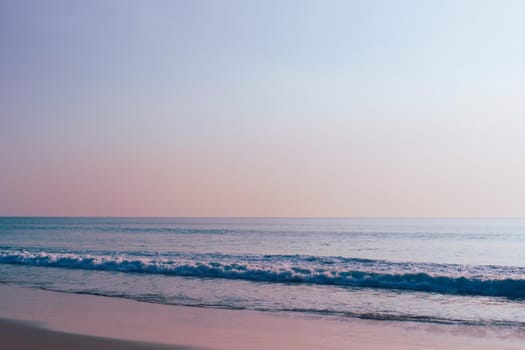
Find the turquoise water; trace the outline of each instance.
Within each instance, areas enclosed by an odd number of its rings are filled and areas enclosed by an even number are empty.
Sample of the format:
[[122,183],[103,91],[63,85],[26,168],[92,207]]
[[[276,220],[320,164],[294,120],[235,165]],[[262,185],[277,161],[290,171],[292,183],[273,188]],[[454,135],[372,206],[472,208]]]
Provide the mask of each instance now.
[[270,311],[280,311],[379,319],[481,325],[496,327],[525,327],[525,220],[521,219],[202,219],[138,218],[0,218],[0,282],[75,293],[85,293],[128,298],[156,303]]

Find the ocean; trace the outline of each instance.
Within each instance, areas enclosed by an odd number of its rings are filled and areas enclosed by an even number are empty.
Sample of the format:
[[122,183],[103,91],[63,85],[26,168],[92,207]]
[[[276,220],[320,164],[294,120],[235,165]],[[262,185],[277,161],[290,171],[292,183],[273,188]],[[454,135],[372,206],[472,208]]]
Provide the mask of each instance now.
[[139,301],[162,304],[318,315],[322,317],[356,318],[513,328],[525,328],[525,219],[380,219],[192,218],[60,218],[4,217],[0,219],[0,283],[71,293],[81,293],[133,299]]

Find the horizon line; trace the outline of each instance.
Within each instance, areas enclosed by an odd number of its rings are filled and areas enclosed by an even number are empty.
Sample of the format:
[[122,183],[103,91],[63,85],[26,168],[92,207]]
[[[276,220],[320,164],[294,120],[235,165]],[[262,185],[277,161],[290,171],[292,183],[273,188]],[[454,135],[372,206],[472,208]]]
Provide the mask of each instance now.
[[0,218],[116,218],[128,219],[132,218],[155,219],[525,219],[525,216],[496,216],[492,217],[488,216],[111,216],[113,215],[106,216],[96,215],[92,216],[88,215],[10,215],[0,215]]

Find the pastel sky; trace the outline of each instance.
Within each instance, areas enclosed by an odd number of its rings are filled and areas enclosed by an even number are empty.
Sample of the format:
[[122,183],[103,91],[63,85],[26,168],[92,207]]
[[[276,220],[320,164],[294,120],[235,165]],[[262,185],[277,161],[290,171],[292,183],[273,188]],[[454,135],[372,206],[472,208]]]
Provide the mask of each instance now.
[[241,1],[135,1],[131,0],[49,1],[0,0],[0,215],[173,216],[281,216],[352,217],[375,216],[525,216],[525,1]]

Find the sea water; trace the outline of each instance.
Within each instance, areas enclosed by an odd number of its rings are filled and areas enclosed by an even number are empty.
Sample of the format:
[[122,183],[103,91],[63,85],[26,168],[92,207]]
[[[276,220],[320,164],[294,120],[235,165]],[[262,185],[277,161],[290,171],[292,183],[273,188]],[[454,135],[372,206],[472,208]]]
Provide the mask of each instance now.
[[0,217],[0,282],[71,293],[82,293],[128,298],[152,303],[313,314],[340,317],[427,322],[518,328],[525,328],[525,219],[313,219],[141,218],[52,218]]

